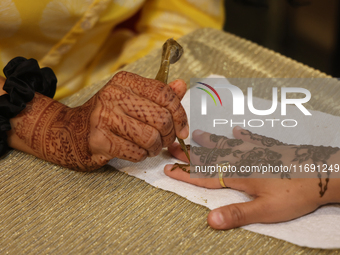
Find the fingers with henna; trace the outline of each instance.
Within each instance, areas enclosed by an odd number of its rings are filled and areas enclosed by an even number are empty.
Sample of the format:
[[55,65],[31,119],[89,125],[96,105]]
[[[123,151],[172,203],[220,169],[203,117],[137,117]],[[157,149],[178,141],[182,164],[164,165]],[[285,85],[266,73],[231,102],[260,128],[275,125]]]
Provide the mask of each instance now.
[[138,96],[134,94],[130,94],[123,99],[121,99],[118,105],[121,108],[125,115],[129,116],[141,122],[145,123],[146,127],[148,125],[156,129],[160,134],[162,142],[162,147],[166,147],[172,144],[176,138],[173,121],[170,112],[166,109],[144,98]]
[[247,142],[257,146],[268,147],[274,147],[284,145],[288,145],[286,144],[273,138],[268,137],[261,135],[256,134],[251,132],[248,130],[242,129],[241,127],[237,126],[233,129],[233,134],[235,138],[241,139],[245,142]]
[[183,79],[176,79],[168,84],[175,93],[179,99],[180,100],[182,100],[187,90],[187,86]]
[[104,132],[100,129],[99,134],[94,134],[94,138],[90,138],[89,142],[93,152],[93,158],[97,163],[101,163],[101,165],[113,158],[118,158],[128,160],[134,162],[138,162],[143,160],[147,157],[148,153],[144,148],[142,148],[134,143],[116,135],[110,132],[111,131]]
[[[189,163],[189,161],[187,157],[181,147],[179,143],[175,142],[170,146],[168,148],[169,153],[176,158],[187,163]],[[189,154],[190,153],[190,149],[188,149]]]
[[[174,168],[176,169],[172,170],[174,165],[170,164],[169,164],[165,166],[164,171],[166,175],[175,179],[189,183],[198,186],[212,189],[221,188],[221,186],[218,178],[190,178],[190,174],[186,172],[185,172],[179,168]],[[189,165],[188,168],[190,169]]]
[[202,131],[203,130],[195,130],[193,133],[193,140],[200,145],[209,148],[218,148],[223,149],[233,147],[240,147],[244,142],[240,139],[231,139],[225,136],[217,135]]
[[128,116],[111,115],[112,121],[111,125],[109,125],[111,132],[125,139],[134,143],[140,147],[145,149],[150,157],[158,155],[162,148],[162,143],[161,138],[159,132],[155,128]]
[[120,72],[116,74],[108,84],[119,84],[128,87],[136,94],[140,96],[150,100],[161,106],[166,108],[172,114],[176,135],[177,136],[183,139],[187,137],[189,133],[189,129],[186,115],[185,111],[181,104],[179,99],[169,85],[163,84],[163,83],[152,79],[148,79],[131,73],[125,72]]

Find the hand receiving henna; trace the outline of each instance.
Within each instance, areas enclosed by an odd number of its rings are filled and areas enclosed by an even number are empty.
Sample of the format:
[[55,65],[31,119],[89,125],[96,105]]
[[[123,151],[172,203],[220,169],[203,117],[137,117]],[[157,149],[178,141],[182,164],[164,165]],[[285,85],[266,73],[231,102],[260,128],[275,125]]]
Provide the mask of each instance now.
[[58,102],[36,93],[35,97],[21,114],[11,120],[12,129],[9,134],[9,146],[30,153],[48,161],[73,169],[83,171],[88,171],[96,169],[105,164],[111,159],[116,157],[136,162],[143,160],[148,156],[156,156],[163,147],[170,146],[174,141],[176,136],[186,138],[189,133],[186,114],[180,102],[186,91],[186,85],[181,79],[167,85],[155,80],[144,78],[128,72],[120,72],[115,75],[98,93],[82,106],[74,108],[70,108]]
[[[217,229],[229,229],[253,223],[270,223],[286,221],[296,218],[316,210],[319,206],[329,203],[340,203],[340,178],[334,178],[329,182],[329,175],[324,172],[322,176],[314,172],[315,178],[290,178],[291,176],[279,175],[275,178],[251,178],[253,173],[236,172],[233,177],[239,178],[223,178],[225,185],[230,188],[243,191],[254,197],[253,201],[225,206],[211,211],[208,216],[209,225]],[[340,153],[339,148],[303,145],[299,146],[285,144],[274,139],[258,135],[237,127],[233,131],[235,139],[230,139],[197,130],[193,132],[193,140],[204,147],[192,147],[190,156],[192,165],[212,165],[227,161],[238,170],[243,166],[253,166],[266,165],[279,166],[291,164],[340,164]],[[215,189],[222,188],[219,178],[190,178],[190,174],[178,168],[173,169],[173,165],[167,165],[164,172],[169,176],[202,187]],[[186,157],[178,144],[174,144],[169,148],[170,154],[186,162]],[[195,171],[191,165],[191,172]]]

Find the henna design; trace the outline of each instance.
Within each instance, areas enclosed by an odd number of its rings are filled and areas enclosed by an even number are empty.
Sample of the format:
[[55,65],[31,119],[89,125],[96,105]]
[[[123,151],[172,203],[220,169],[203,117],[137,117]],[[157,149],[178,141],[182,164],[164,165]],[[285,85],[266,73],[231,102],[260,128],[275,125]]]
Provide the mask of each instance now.
[[[230,148],[228,148],[224,149],[224,143],[226,143],[231,147],[233,147],[241,144],[244,142],[240,139],[229,139],[223,136],[219,136],[212,134],[210,137],[211,141],[218,143],[221,139],[225,142],[220,146],[218,146],[218,148],[211,149],[204,147],[197,147],[193,146],[192,148],[194,154],[200,156],[200,162],[204,164],[210,164],[214,162],[216,162],[218,157],[224,157],[228,155],[233,154],[234,157],[238,157],[238,153],[239,154],[243,153],[239,150],[234,150],[234,151]],[[176,163],[171,170],[171,171],[177,168],[178,167],[179,168],[185,172],[190,173],[190,170],[187,169],[190,165]],[[187,150],[191,149],[191,145],[187,145]]]
[[[193,153],[198,156],[200,156],[200,162],[207,165],[217,161],[218,156],[223,157],[232,154],[236,157],[240,154],[242,154],[240,160],[233,165],[239,170],[243,166],[249,166],[270,165],[274,167],[284,165],[281,160],[282,154],[271,150],[267,148],[261,148],[255,147],[250,151],[243,153],[241,151],[235,150],[234,151],[230,148],[224,149],[217,149],[225,147],[226,144],[231,147],[243,144],[237,139],[229,139],[226,137],[212,134],[210,137],[210,141],[217,143],[216,148],[212,149],[201,147],[193,147]],[[304,145],[296,146],[290,145],[295,151],[295,158],[291,161],[296,161],[300,164],[305,161],[312,160],[313,164],[317,166],[318,165],[323,164],[327,165],[327,161],[331,156],[339,151],[339,148],[320,146]],[[262,145],[268,147],[284,145],[288,145],[275,139],[251,133],[252,132],[246,130],[241,132],[242,135],[249,135],[252,140],[261,141]],[[330,179],[330,171],[327,171],[327,176],[325,180],[325,184],[322,183],[321,174],[320,172],[316,173],[319,179],[320,197],[324,195],[328,188],[328,184]],[[245,177],[251,175],[253,172],[244,172],[236,171],[237,175]],[[281,172],[281,178],[286,178],[290,179],[290,175],[287,173]],[[223,172],[224,177],[232,176],[235,172]],[[207,173],[207,175],[211,175],[211,173]],[[231,140],[231,143],[226,142]]]
[[[115,134],[125,139],[132,141],[137,141],[138,143],[146,145],[147,148],[153,151],[158,149],[156,148],[151,148],[150,141],[152,142],[153,134],[151,126],[145,126],[140,122],[136,122],[132,119],[125,118],[124,114],[117,113],[116,109],[124,108],[125,110],[129,108],[129,101],[132,100],[132,111],[136,113],[138,106],[141,102],[128,94],[128,92],[120,90],[111,87],[104,90],[99,94],[98,99],[99,110],[98,117],[98,122],[95,127],[106,139],[110,144],[108,153],[111,155],[117,155],[121,154],[121,145],[117,142],[115,137],[111,135],[111,133]],[[122,156],[126,159],[133,161],[138,160],[129,154],[130,148],[126,148],[126,150]],[[143,113],[144,122],[148,118],[147,114]],[[157,144],[156,147],[160,145]]]
[[46,135],[44,137],[47,145],[43,148],[45,156],[47,159],[72,169],[81,170],[91,170],[101,167],[97,163],[93,161],[91,151],[89,147],[90,129],[91,128],[90,119],[91,114],[95,107],[96,100],[92,100],[87,103],[78,109],[73,109],[71,110],[64,108],[50,120],[50,125],[45,126],[46,130],[41,132]]
[[38,140],[37,134],[34,132],[35,121],[36,123],[35,119],[39,118],[39,114],[36,113],[40,110],[40,104],[43,105],[48,105],[51,101],[47,98],[39,97],[41,96],[37,93],[36,95],[30,103],[28,103],[24,111],[23,111],[17,116],[19,117],[23,116],[23,120],[20,122],[18,122],[14,129],[15,129],[17,135],[20,139],[24,141],[24,143],[35,150],[34,147],[36,148],[40,141],[36,141]]
[[[190,169],[187,168],[190,167],[190,161],[189,164],[183,164],[175,163],[173,167],[170,171],[172,171],[176,169],[176,168],[180,168],[181,170],[185,172],[190,173]],[[191,145],[186,144],[185,147],[186,145],[186,151],[187,149],[188,153],[190,153],[191,147]],[[182,150],[183,152],[183,149]]]
[[[310,159],[311,159],[314,165],[316,166],[320,164],[324,164],[328,165],[327,161],[330,157],[332,155],[339,151],[339,148],[320,146],[304,145],[300,145],[302,146],[297,146],[293,147],[295,150],[295,157],[292,161],[298,161],[301,165],[301,163]],[[325,180],[325,184],[322,183],[321,174],[319,171],[317,175],[319,179],[320,197],[322,197],[327,190],[329,181],[330,173],[330,172],[331,171],[327,171],[327,176]],[[327,165],[327,170],[328,170],[328,166]]]
[[227,138],[225,136],[221,136],[213,134],[211,134],[210,137],[210,141],[217,143],[220,139]]
[[[213,134],[211,134],[210,137],[210,141],[217,143],[216,147],[218,148],[222,148],[233,147],[243,144],[243,140],[241,139],[230,139],[224,136],[220,136]],[[227,144],[228,146],[225,145]]]
[[331,155],[339,151],[339,148],[320,146],[304,145],[300,145],[292,148],[296,149],[295,153],[296,159],[295,157],[293,161],[297,161],[301,163],[310,159],[315,163],[322,162],[320,163],[326,164]]
[[[224,149],[220,149],[216,148],[212,149],[204,147],[193,147],[192,150],[195,155],[200,156],[200,162],[205,165],[209,165],[217,161],[219,156],[222,158],[229,155],[232,155],[237,158],[241,155],[240,160],[233,164],[239,170],[235,172],[239,176],[245,177],[250,176],[253,172],[243,172],[239,171],[242,166],[263,166],[267,165],[276,166],[280,166],[284,164],[281,160],[282,154],[274,151],[267,148],[255,147],[251,151],[244,152],[230,148]],[[234,172],[231,173],[227,171],[222,174],[225,177],[233,176]],[[287,173],[281,173],[281,178],[286,178],[290,179],[290,175]],[[206,175],[213,177],[216,173],[211,174],[207,172]]]
[[[46,98],[41,95],[36,95],[32,102],[31,107],[28,107],[27,112],[21,114],[22,118],[15,128],[17,136],[21,139],[35,152],[38,157],[42,158],[65,167],[81,171],[86,170],[91,170],[101,167],[92,160],[92,154],[89,148],[90,118],[90,114],[94,108],[95,103],[90,101],[82,107],[76,110],[74,109],[71,110],[67,107],[55,101]],[[38,109],[43,105],[46,105],[43,109]]]
[[145,78],[135,74],[123,71],[121,71],[114,76],[108,84],[116,86],[118,84],[124,84],[126,88],[130,90],[134,93],[142,97],[150,100],[163,107],[167,108],[174,118],[175,124],[183,128],[187,125],[187,118],[185,118],[186,114],[184,109],[181,105],[180,101],[177,97],[173,90],[167,85],[159,81]]
[[243,140],[241,139],[229,139],[228,138],[227,143],[230,147],[233,147],[243,144]]
[[260,141],[262,144],[263,145],[267,147],[277,146],[284,145],[289,145],[273,138],[268,137],[256,134],[251,132],[247,130],[245,130],[240,132],[242,133],[240,134],[245,135],[249,135],[252,140],[256,141]]
[[242,154],[242,151],[238,150],[234,150],[230,148],[224,149],[219,149],[217,148],[211,149],[204,147],[199,147],[193,146],[192,149],[192,151],[195,155],[200,156],[200,162],[204,164],[210,164],[216,162],[218,157],[224,157],[231,154],[235,157],[238,157],[238,154]]
[[[331,155],[337,152],[340,149],[338,148],[319,146],[305,145],[297,146],[291,145],[289,146],[295,146],[292,148],[296,149],[295,154],[296,157],[292,161],[298,161],[300,164],[305,161],[311,159],[314,165],[318,165],[320,162],[327,165],[327,161]],[[251,139],[257,141],[261,141],[262,145],[268,147],[284,145],[289,145],[285,143],[279,141],[275,139],[256,134],[254,134],[247,130],[241,132],[242,135],[249,135]],[[331,172],[327,171],[327,176],[324,184],[322,183],[321,174],[319,171],[317,175],[319,179],[320,195],[322,197],[326,191],[328,187],[330,173]]]
[[177,168],[179,168],[183,171],[190,174],[190,169],[187,168],[190,167],[190,164],[183,164],[175,163],[170,171],[172,171],[176,169]]
[[[281,160],[282,154],[278,153],[267,148],[263,148],[255,147],[253,149],[241,155],[241,160],[235,163],[234,165],[239,169],[243,166],[262,166],[269,165],[274,167],[283,165],[283,163]],[[243,173],[237,170],[237,174],[240,176],[248,176],[252,174],[251,172],[247,173]],[[282,173],[281,178],[285,177]],[[291,178],[288,174],[287,178]]]

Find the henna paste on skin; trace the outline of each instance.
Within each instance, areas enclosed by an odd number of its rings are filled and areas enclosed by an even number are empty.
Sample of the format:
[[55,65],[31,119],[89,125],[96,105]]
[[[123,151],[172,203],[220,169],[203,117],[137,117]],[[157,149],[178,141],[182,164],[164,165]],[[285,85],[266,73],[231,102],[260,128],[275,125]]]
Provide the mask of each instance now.
[[217,143],[216,147],[221,148],[234,147],[240,145],[244,143],[242,139],[230,139],[224,136],[220,136],[213,134],[211,134],[210,137],[210,141]]
[[[266,148],[260,148],[254,147],[253,149],[247,152],[237,154],[241,154],[241,160],[234,164],[238,170],[241,166],[255,166],[264,165],[279,166],[283,165],[282,159],[282,154]],[[296,161],[300,164],[311,159],[315,166],[323,164],[327,165],[327,160],[329,160],[330,156],[338,152],[340,149],[338,148],[320,146],[304,145],[296,146],[290,145],[295,151],[295,158],[291,161]],[[221,151],[202,147],[198,149],[194,147],[193,152],[196,156],[200,156],[200,162],[204,164],[210,164],[216,161],[218,156],[223,157],[222,155],[230,155],[232,149],[228,148]],[[260,141],[262,145],[269,147],[285,145],[289,145],[275,139],[255,134],[254,134],[246,130],[241,132],[242,135],[249,135],[252,140]],[[320,197],[324,195],[327,190],[329,181],[330,171],[327,171],[327,176],[325,180],[325,184],[322,183],[321,174],[320,172],[316,173],[319,179]],[[227,147],[226,145],[232,146],[226,142],[233,139],[229,139],[223,136],[211,135],[210,137],[210,141],[218,143],[220,147]],[[248,176],[253,173],[242,173],[237,170],[236,174],[240,176]],[[290,179],[290,175],[287,173],[281,173],[281,178],[286,178]],[[229,177],[229,173],[224,173],[228,175]],[[238,144],[237,140],[236,144]]]
[[[210,141],[217,143],[216,147],[215,149],[211,149],[203,147],[191,147],[194,151],[195,155],[199,155],[200,157],[200,162],[204,164],[210,164],[217,161],[217,157],[223,157],[228,155],[233,154],[233,156],[238,157],[237,155],[243,153],[239,150],[237,150],[231,151],[233,150],[227,147],[234,147],[243,144],[243,141],[240,139],[228,139],[228,138],[224,136],[219,136],[211,133],[210,137]],[[190,172],[191,171],[186,168],[190,165],[183,164],[179,164],[175,163],[171,171],[177,168],[178,167],[182,169],[184,171],[190,173]],[[191,148],[188,145],[187,149],[188,150]],[[222,149],[226,147],[228,148],[226,149]]]
[[[283,164],[282,160],[281,162],[282,154],[278,153],[267,148],[262,148],[254,147],[253,149],[249,151],[242,154],[241,156],[241,160],[235,163],[234,165],[239,169],[243,166],[261,166],[270,165],[274,167],[283,165]],[[251,172],[247,173],[243,173],[239,171],[236,173],[240,176],[248,176],[252,174]],[[281,178],[286,177],[281,173]],[[290,176],[286,176],[288,179],[289,177]]]
[[204,147],[198,147],[194,146],[192,147],[192,151],[196,156],[200,156],[200,162],[204,164],[209,165],[217,162],[218,157],[224,157],[231,154],[235,157],[238,157],[238,154],[242,154],[242,151],[238,150],[234,150],[230,148],[225,149],[221,149],[217,148],[212,149]]
[[[278,153],[267,148],[261,148],[255,147],[251,150],[247,152],[243,152],[239,150],[235,150],[231,148],[224,149],[220,149],[216,148],[212,149],[203,147],[193,147],[192,151],[196,156],[200,156],[200,162],[205,165],[210,165],[219,161],[218,158],[222,158],[229,155],[232,155],[237,158],[240,157],[240,160],[235,163],[236,168],[239,169],[243,166],[248,166],[252,165],[256,166],[265,165],[280,166],[284,163],[281,160],[282,154]],[[236,175],[244,177],[250,176],[253,172],[246,172],[236,171]],[[225,172],[222,176],[227,177],[232,176],[234,173]],[[285,177],[290,178],[290,175],[281,175],[281,178]],[[216,174],[213,174],[212,177]]]
[[[180,168],[181,170],[185,172],[190,173],[190,169],[188,169],[190,166],[190,164],[183,164],[175,163],[170,171],[172,171],[176,169],[176,168]],[[187,145],[189,144],[185,145],[186,147],[187,152],[190,153],[191,147],[191,145]]]
[[245,135],[249,135],[252,140],[256,141],[260,141],[262,144],[263,145],[267,147],[277,146],[284,145],[289,145],[273,138],[271,138],[264,136],[253,133],[247,130],[244,130],[240,132],[242,133],[240,134]]
[[183,164],[175,163],[170,171],[172,171],[176,169],[177,168],[179,168],[183,171],[190,174],[190,169],[187,168],[191,166],[187,164]]
[[[323,164],[327,165],[327,161],[330,157],[332,155],[338,152],[339,148],[328,147],[320,146],[304,145],[298,146],[290,145],[295,147],[292,148],[296,149],[295,153],[295,157],[293,161],[298,161],[301,165],[301,163],[310,159],[312,160],[314,165]],[[241,132],[242,135],[249,135],[252,140],[259,141],[265,146],[268,147],[284,145],[288,145],[288,144],[279,141],[275,139],[266,137],[261,135],[255,134],[247,130]],[[327,176],[325,180],[325,184],[322,183],[321,174],[320,172],[316,173],[319,179],[320,197],[322,197],[326,191],[328,187],[330,173],[331,172],[327,171]]]
[[292,147],[297,150],[295,150],[295,157],[292,161],[298,161],[300,165],[301,163],[310,159],[311,159],[314,165],[316,166],[322,164],[323,164],[327,165],[327,176],[325,180],[325,184],[322,183],[321,174],[320,172],[316,173],[319,179],[319,183],[320,191],[319,193],[321,198],[324,195],[327,190],[329,181],[330,173],[328,169],[328,167],[327,160],[329,160],[330,156],[338,152],[339,148],[320,146],[304,145],[300,145],[302,146],[298,146]]
[[92,160],[92,154],[89,149],[90,115],[94,108],[95,104],[90,102],[76,112],[76,108],[73,110],[62,104],[56,101],[50,100],[37,93],[30,105],[33,107],[28,106],[21,114],[23,117],[17,125],[15,129],[17,136],[24,141],[26,145],[30,147],[35,153],[39,157],[49,161],[63,166],[69,168],[81,171],[91,170],[100,167],[97,163]]

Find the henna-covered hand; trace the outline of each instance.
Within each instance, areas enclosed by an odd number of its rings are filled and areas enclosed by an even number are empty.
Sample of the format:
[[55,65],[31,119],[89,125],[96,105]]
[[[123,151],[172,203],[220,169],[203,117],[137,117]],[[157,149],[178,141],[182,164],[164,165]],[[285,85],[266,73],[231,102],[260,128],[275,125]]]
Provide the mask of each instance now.
[[[236,173],[227,173],[223,179],[226,186],[238,190],[244,191],[254,197],[253,201],[225,206],[211,211],[208,216],[208,223],[215,229],[229,229],[253,223],[266,223],[287,221],[301,216],[316,210],[319,206],[329,203],[340,203],[340,178],[334,178],[329,182],[329,172],[321,174],[316,172],[312,173],[314,178],[294,178],[290,175],[275,175],[279,178],[250,178],[256,176],[256,173],[234,172]],[[212,165],[228,161],[239,170],[241,166],[258,166],[262,165],[281,166],[293,164],[320,164],[332,165],[340,164],[340,152],[339,148],[305,145],[288,145],[271,138],[254,134],[237,126],[233,131],[235,139],[231,139],[197,130],[193,132],[193,140],[203,147],[191,147],[191,161],[192,165]],[[173,165],[167,165],[164,172],[170,177],[203,187],[216,189],[222,187],[218,178],[190,178],[190,167],[183,171],[179,168],[174,169]],[[185,162],[186,158],[179,145],[175,144],[169,148],[169,153]],[[195,172],[191,165],[191,172]],[[237,178],[227,178],[232,176]],[[273,177],[273,173],[269,173]]]
[[11,120],[12,129],[9,133],[9,146],[27,152],[46,160],[75,170],[84,171],[94,170],[105,164],[111,159],[115,157],[135,162],[141,161],[148,156],[156,156],[162,148],[171,145],[177,136],[185,139],[189,133],[186,114],[180,102],[186,91],[186,84],[181,80],[177,80],[167,85],[155,80],[146,78],[127,72],[119,72],[95,95],[83,105],[75,108],[71,108],[37,93],[21,114]]

